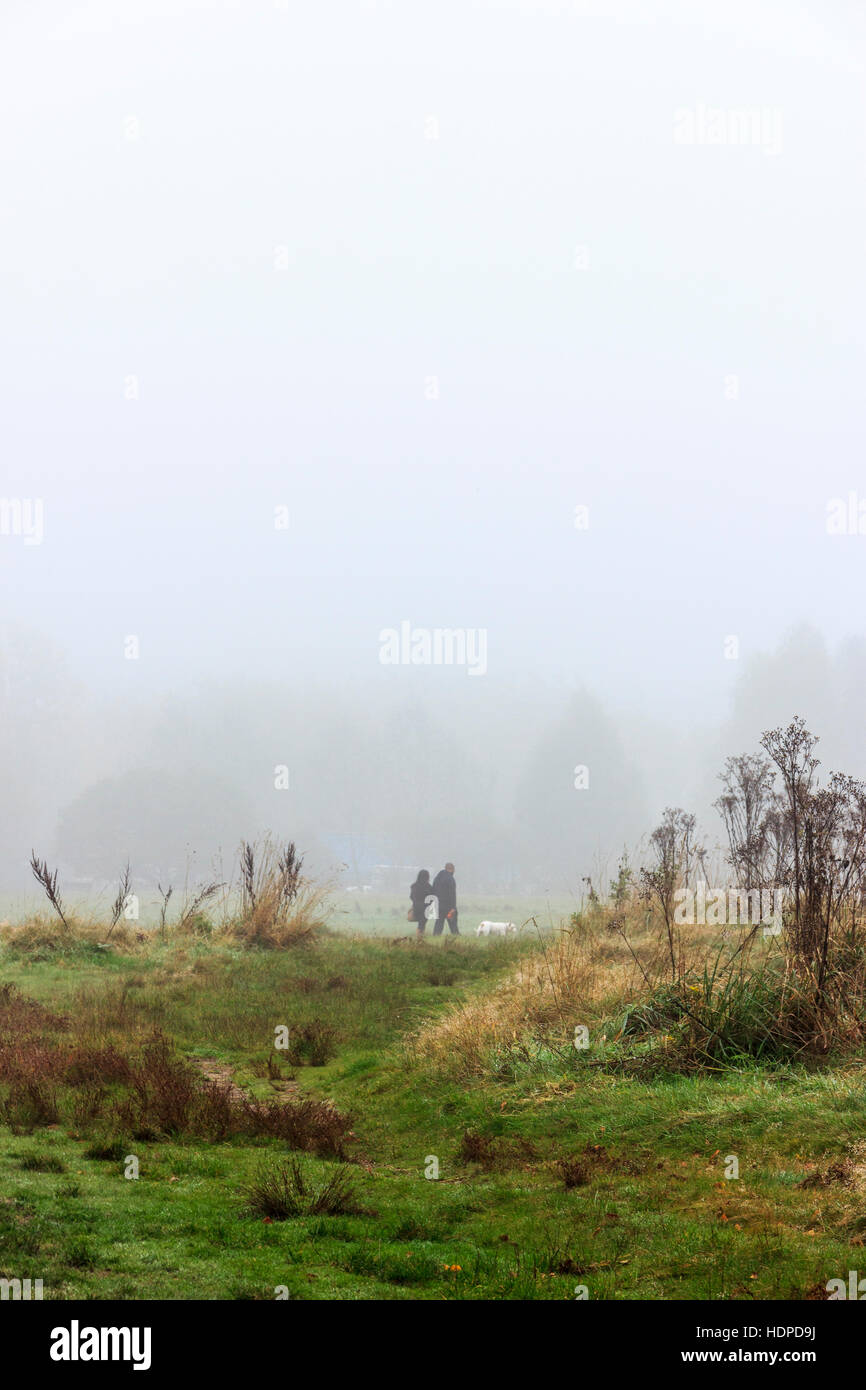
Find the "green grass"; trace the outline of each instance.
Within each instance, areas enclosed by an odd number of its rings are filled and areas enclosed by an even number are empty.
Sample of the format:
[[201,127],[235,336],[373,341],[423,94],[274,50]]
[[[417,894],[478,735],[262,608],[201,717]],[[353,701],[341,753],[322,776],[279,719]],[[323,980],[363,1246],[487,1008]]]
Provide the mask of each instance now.
[[[629,1079],[548,1057],[546,1068],[507,1080],[460,1083],[441,1078],[402,1049],[402,1037],[451,1002],[493,981],[532,941],[464,940],[401,945],[336,935],[294,952],[244,952],[209,944],[155,947],[149,956],[67,955],[34,962],[6,950],[0,958],[0,979],[14,981],[25,993],[122,1042],[161,1027],[184,1054],[216,1060],[250,1094],[267,1098],[288,1082],[305,1095],[330,1098],[352,1117],[351,1178],[357,1209],[342,1215],[301,1215],[269,1222],[251,1215],[243,1194],[264,1165],[289,1158],[284,1145],[268,1140],[142,1142],[120,1135],[75,1133],[62,1106],[60,1124],[17,1135],[0,1126],[0,1277],[41,1278],[49,1298],[270,1299],[280,1288],[301,1299],[573,1298],[580,1284],[596,1299],[794,1299],[861,1264],[866,1219],[860,1180],[801,1188],[805,1175],[858,1155],[866,1139],[862,1066],[856,1061],[823,1069],[750,1067],[708,1075]],[[336,1054],[322,1066],[290,1065],[273,1050],[274,1028],[316,1021],[332,1029]],[[558,1164],[577,1156],[586,1179],[567,1190]],[[312,1187],[325,1182],[335,1165],[304,1155]],[[479,1137],[484,1163],[467,1159],[466,1132]],[[725,1180],[725,1158],[738,1157],[740,1179]],[[124,1177],[129,1154],[138,1158],[139,1179]],[[438,1181],[424,1176],[437,1159]]]
[[[404,904],[400,893],[338,891],[333,897],[332,925],[339,931],[377,935],[394,935],[415,930],[414,924],[407,922],[406,915],[409,905],[407,884]],[[575,900],[559,897],[541,902],[516,895],[505,897],[498,901],[489,897],[466,896],[461,892],[458,898],[460,935],[473,937],[478,923],[485,919],[512,921],[520,929],[534,918],[541,927],[550,927],[567,918],[580,904]],[[426,930],[432,931],[432,922]]]

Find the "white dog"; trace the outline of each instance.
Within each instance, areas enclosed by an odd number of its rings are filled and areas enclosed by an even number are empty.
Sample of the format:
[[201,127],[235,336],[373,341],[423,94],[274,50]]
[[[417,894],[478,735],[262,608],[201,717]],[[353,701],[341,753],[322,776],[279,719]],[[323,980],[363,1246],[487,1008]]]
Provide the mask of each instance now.
[[500,935],[504,936],[508,933],[513,933],[517,930],[515,924],[510,922],[493,922],[485,920],[480,923],[476,929],[477,936]]

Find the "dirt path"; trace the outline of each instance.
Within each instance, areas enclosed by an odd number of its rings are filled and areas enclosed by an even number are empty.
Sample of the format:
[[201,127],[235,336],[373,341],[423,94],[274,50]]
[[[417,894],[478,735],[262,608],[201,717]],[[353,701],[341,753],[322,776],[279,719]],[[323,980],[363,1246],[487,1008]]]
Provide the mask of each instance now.
[[[222,1062],[215,1058],[189,1057],[189,1061],[208,1080],[228,1086],[229,1094],[232,1100],[244,1100],[249,1098],[247,1091],[234,1081],[235,1069],[229,1064]],[[290,1080],[272,1081],[269,1083],[276,1098],[285,1099],[298,1093],[300,1089],[298,1083]]]

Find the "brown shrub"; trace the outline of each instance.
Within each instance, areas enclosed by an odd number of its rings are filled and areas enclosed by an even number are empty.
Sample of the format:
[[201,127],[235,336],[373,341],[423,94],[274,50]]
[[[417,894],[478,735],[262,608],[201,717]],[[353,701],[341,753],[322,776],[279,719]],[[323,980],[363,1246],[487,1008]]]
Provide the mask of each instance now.
[[[19,1133],[59,1121],[58,1087],[68,1087],[72,1094],[71,1119],[75,1130],[88,1131],[97,1126],[148,1140],[184,1133],[218,1141],[234,1135],[266,1136],[282,1140],[292,1148],[342,1159],[351,1121],[328,1102],[311,1099],[296,1101],[257,1101],[244,1096],[230,1079],[204,1077],[174,1050],[171,1040],[157,1032],[134,1055],[125,1055],[115,1044],[76,1041],[65,1036],[69,1022],[19,993],[13,985],[0,986],[0,1079],[7,1091],[0,1099],[0,1119]],[[306,1038],[312,1060],[331,1045],[329,1030],[322,1024]],[[43,1036],[52,1029],[62,1034],[58,1039]]]
[[462,1136],[459,1158],[462,1163],[478,1163],[484,1171],[489,1172],[497,1168],[504,1169],[528,1162],[536,1157],[535,1147],[528,1138],[522,1137],[512,1140],[498,1136],[490,1136],[468,1128]]
[[566,1190],[585,1185],[600,1174],[623,1173],[634,1175],[642,1171],[641,1165],[630,1160],[614,1156],[602,1145],[587,1144],[581,1154],[560,1158],[554,1166],[563,1180]]
[[351,1121],[327,1102],[310,1099],[299,1101],[260,1101],[238,1095],[232,1081],[203,1078],[187,1063],[173,1054],[168,1040],[158,1034],[145,1048],[138,1064],[133,1068],[129,1094],[115,1107],[118,1123],[133,1135],[191,1133],[217,1141],[237,1134],[278,1137],[288,1143],[291,1148],[342,1157],[344,1141]]
[[359,1213],[352,1180],[344,1169],[336,1169],[320,1184],[314,1185],[296,1158],[287,1163],[266,1164],[243,1189],[247,1208],[255,1215],[272,1220],[281,1220],[303,1215],[327,1215]]
[[73,1086],[83,1086],[95,1083],[125,1082],[131,1078],[132,1070],[129,1060],[112,1045],[102,1046],[84,1045],[74,1049],[67,1061],[63,1077],[66,1084]]
[[306,1023],[291,1026],[289,1037],[289,1044],[286,1050],[286,1057],[289,1063],[294,1066],[306,1065],[322,1066],[336,1054],[335,1037],[335,1029],[317,1018]]
[[467,1128],[462,1136],[460,1152],[460,1160],[464,1163],[477,1163],[486,1171],[490,1171],[496,1164],[497,1159],[495,1138]]
[[30,1034],[37,1031],[51,1030],[60,1032],[68,1030],[69,1025],[68,1019],[51,1011],[37,1001],[22,994],[16,985],[10,982],[0,985],[0,1034]]
[[819,1169],[808,1175],[797,1186],[802,1189],[809,1189],[817,1187],[839,1185],[847,1187],[855,1186],[856,1176],[855,1166],[850,1159],[845,1158],[839,1161],[832,1163],[823,1171]]
[[335,1109],[329,1102],[310,1099],[287,1102],[250,1100],[244,1102],[242,1108],[244,1132],[255,1135],[265,1135],[284,1140],[290,1148],[314,1153],[320,1156],[345,1157],[345,1141],[351,1134],[349,1117]]
[[556,1168],[563,1180],[566,1191],[576,1187],[588,1184],[591,1179],[592,1173],[592,1167],[585,1159],[578,1157],[564,1158],[557,1161]]
[[0,1102],[0,1116],[15,1134],[31,1133],[33,1128],[56,1124],[59,1117],[57,1106],[56,1092],[47,1084],[31,1078],[22,1078],[12,1081],[8,1096]]
[[108,1093],[103,1086],[93,1083],[85,1083],[75,1089],[72,1105],[71,1120],[74,1131],[88,1131],[105,1112],[108,1106]]

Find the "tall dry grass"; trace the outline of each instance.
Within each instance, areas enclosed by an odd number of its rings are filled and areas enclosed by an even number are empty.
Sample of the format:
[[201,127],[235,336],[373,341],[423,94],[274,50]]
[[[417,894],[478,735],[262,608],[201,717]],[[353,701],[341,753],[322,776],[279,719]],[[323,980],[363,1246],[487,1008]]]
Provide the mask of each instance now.
[[116,924],[109,935],[109,929],[104,921],[69,914],[67,924],[37,913],[20,923],[3,922],[0,926],[0,943],[22,954],[42,956],[79,950],[121,950],[126,954],[140,953],[146,950],[151,934],[139,928],[122,923]]
[[122,913],[130,895],[131,880],[129,866],[123,872],[108,923],[65,909],[60,894],[57,872],[33,855],[33,871],[55,913],[50,917],[36,913],[20,924],[0,923],[0,943],[18,953],[42,959],[52,954],[110,950],[132,953],[173,944],[181,948],[206,939],[262,949],[284,949],[311,942],[326,928],[330,912],[331,886],[301,877],[303,859],[293,842],[279,844],[269,835],[259,844],[242,843],[236,883],[207,882],[185,893],[176,921],[168,921],[168,907],[174,891],[171,885],[158,889],[161,904],[158,931],[122,920]]
[[[530,1039],[550,1039],[562,1044],[573,1036],[574,1027],[602,1014],[607,1006],[632,998],[641,984],[640,972],[630,951],[621,941],[601,936],[585,925],[576,925],[546,937],[539,934],[537,950],[519,962],[496,987],[475,995],[425,1026],[409,1038],[406,1044],[413,1059],[425,1061],[441,1073],[459,1077],[481,1076],[489,1071],[495,1050]],[[638,945],[641,952],[655,951],[654,943],[648,937]]]
[[[816,1011],[812,979],[793,972],[782,941],[757,937],[738,927],[695,926],[676,944],[676,978],[671,981],[669,939],[663,915],[635,893],[614,908],[597,903],[573,918],[570,926],[546,937],[492,989],[481,991],[426,1024],[406,1041],[410,1057],[443,1075],[465,1079],[505,1072],[518,1051],[528,1063],[544,1049],[564,1063],[584,1058],[593,1064],[639,1072],[657,1067],[686,1071],[759,1058],[790,1061],[858,1046],[866,1035],[865,1011],[855,1005],[866,989],[866,967],[860,962],[858,986],[849,969],[835,1008]],[[592,1046],[585,1052],[575,1050],[575,1028],[588,1028]]]
[[312,942],[318,934],[326,928],[329,915],[330,888],[304,880],[299,886],[295,897],[288,904],[281,894],[278,882],[266,884],[256,901],[238,915],[228,920],[220,930],[220,935],[231,941],[250,947],[265,949],[285,949]]

